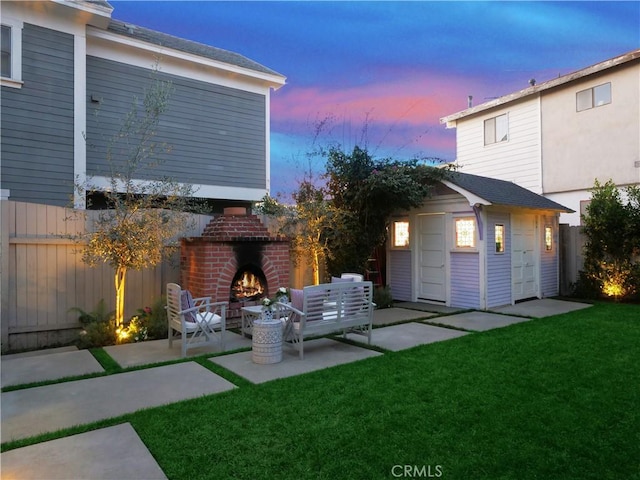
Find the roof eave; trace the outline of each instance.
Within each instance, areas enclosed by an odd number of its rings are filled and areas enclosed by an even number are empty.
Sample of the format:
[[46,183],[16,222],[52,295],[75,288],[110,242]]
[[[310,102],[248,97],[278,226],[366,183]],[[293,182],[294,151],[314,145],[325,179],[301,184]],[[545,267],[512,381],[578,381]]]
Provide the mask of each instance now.
[[585,77],[635,60],[640,58],[640,48],[580,70],[521,90],[478,105],[441,118],[440,123],[446,125],[446,128],[455,128],[457,120],[509,103],[513,102],[522,98],[536,94]]
[[286,84],[286,77],[276,74],[271,74],[231,64],[185,52],[168,47],[147,42],[104,30],[88,28],[87,35],[123,45],[148,51],[164,56],[168,56],[198,64],[204,65],[236,75],[240,75],[260,81],[264,83],[275,90],[279,89]]
[[471,206],[480,205],[492,205],[493,203],[469,191],[450,181],[446,180],[441,180],[441,183],[463,196],[466,198]]

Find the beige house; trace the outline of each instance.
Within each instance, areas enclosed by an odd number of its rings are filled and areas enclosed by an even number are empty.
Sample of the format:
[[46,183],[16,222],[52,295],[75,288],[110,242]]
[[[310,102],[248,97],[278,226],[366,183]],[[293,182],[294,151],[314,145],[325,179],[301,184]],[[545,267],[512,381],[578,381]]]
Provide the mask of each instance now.
[[484,176],[513,182],[575,211],[561,214],[560,223],[580,225],[580,215],[589,199],[595,179],[605,182],[610,179],[621,187],[640,183],[640,48],[561,77],[539,84],[531,80],[530,87],[442,118],[441,122],[449,128],[457,128],[457,163],[460,172]]

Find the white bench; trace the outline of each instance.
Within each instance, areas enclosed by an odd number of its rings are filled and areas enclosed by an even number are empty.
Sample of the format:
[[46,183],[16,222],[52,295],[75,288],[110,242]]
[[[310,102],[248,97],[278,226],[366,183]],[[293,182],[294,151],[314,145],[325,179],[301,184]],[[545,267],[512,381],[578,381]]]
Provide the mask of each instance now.
[[313,336],[321,336],[342,331],[343,335],[349,332],[365,335],[369,345],[371,341],[371,333],[374,307],[372,282],[351,282],[324,284],[304,287],[302,305],[287,305],[288,309],[287,313],[282,313],[288,316],[285,326],[284,341],[293,345],[299,352],[300,360],[304,355],[304,339]]

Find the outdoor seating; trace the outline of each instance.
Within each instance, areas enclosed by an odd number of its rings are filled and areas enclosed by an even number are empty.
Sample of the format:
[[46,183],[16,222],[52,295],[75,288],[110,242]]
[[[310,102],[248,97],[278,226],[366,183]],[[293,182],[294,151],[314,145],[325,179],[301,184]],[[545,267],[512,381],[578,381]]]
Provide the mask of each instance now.
[[292,304],[288,305],[289,311],[284,333],[284,342],[290,344],[299,351],[300,360],[304,358],[304,338],[326,335],[337,332],[342,332],[344,336],[350,332],[365,335],[369,345],[371,341],[371,333],[374,307],[372,282],[345,281],[304,287],[301,292],[292,290]]
[[182,342],[181,349],[182,357],[185,357],[189,349],[218,344],[222,351],[224,348],[224,338],[226,326],[226,318],[227,302],[211,302],[211,297],[193,298],[189,290],[182,290],[179,284],[169,283],[167,289],[168,342],[171,349],[175,332],[181,336]]

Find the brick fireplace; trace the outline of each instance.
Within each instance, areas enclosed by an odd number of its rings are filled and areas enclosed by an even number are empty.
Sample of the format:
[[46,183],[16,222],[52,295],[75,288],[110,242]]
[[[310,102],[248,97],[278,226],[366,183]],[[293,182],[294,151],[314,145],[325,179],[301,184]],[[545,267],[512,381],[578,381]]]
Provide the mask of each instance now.
[[280,286],[288,287],[290,264],[289,241],[286,237],[272,235],[256,215],[248,214],[243,207],[225,208],[223,214],[213,219],[205,228],[202,237],[182,238],[181,251],[181,287],[190,290],[194,297],[212,296],[213,301],[229,301],[228,326],[234,326],[239,323],[241,306],[257,305],[264,296],[273,296]]

